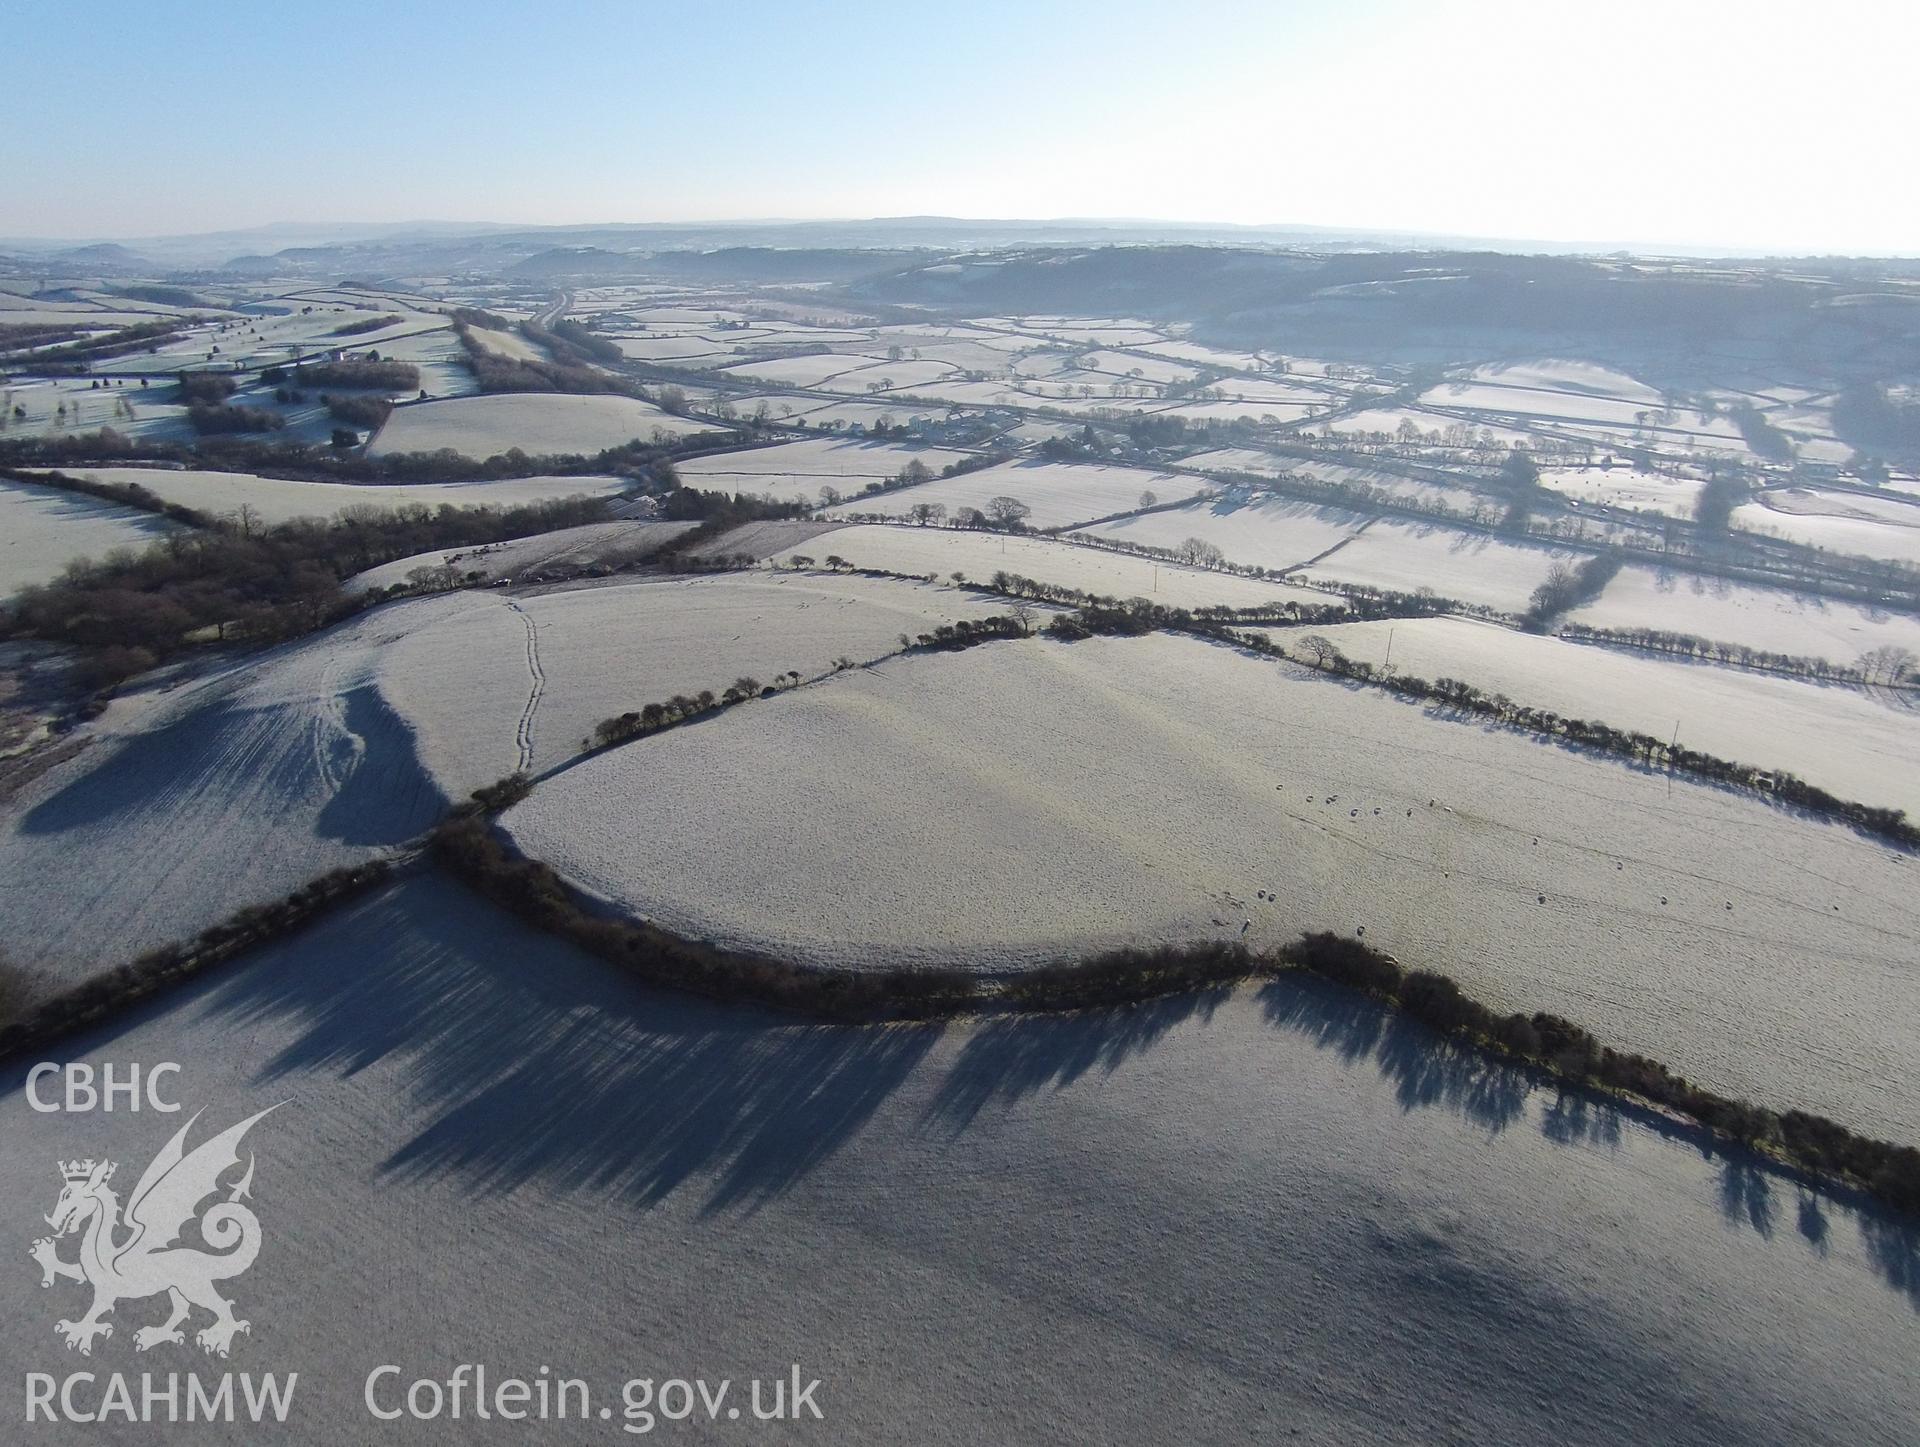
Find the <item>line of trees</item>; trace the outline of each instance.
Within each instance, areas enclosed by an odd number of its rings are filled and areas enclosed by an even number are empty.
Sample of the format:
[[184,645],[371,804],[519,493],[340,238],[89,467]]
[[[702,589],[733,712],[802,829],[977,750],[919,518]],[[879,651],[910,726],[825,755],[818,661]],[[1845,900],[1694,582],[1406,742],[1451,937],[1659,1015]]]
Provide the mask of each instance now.
[[377,430],[391,414],[393,403],[384,397],[361,394],[323,394],[321,400],[333,419],[366,430]]
[[121,329],[100,337],[86,339],[24,355],[9,355],[1,360],[24,363],[37,372],[66,375],[85,373],[88,363],[107,359],[137,350],[155,351],[161,346],[180,339],[180,328],[204,320],[196,317],[170,317]]
[[415,364],[400,361],[365,357],[305,363],[293,368],[293,380],[297,385],[313,387],[340,387],[387,391],[414,390],[420,386],[420,372]]
[[1531,594],[1529,610],[1521,618],[1521,625],[1530,632],[1545,633],[1556,617],[1597,598],[1620,570],[1622,561],[1617,553],[1609,551],[1593,555],[1575,565],[1558,559],[1551,565],[1547,577]]
[[279,413],[268,408],[224,403],[194,402],[187,409],[188,420],[196,432],[203,435],[272,432],[284,427],[286,419]]
[[214,526],[212,515],[164,499],[139,483],[106,482],[92,477],[74,477],[61,474],[37,474],[0,466],[0,478],[30,487],[52,487],[155,513],[188,527],[203,528]]
[[[1335,673],[1414,699],[1434,701],[1528,731],[1559,738],[1653,767],[1665,767],[1716,783],[1735,786],[1780,803],[1819,813],[1909,848],[1920,847],[1920,830],[1901,811],[1844,799],[1783,769],[1768,769],[1673,745],[1652,735],[1521,704],[1502,693],[1486,694],[1470,683],[1445,677],[1432,681],[1410,675],[1381,673],[1368,661],[1351,659],[1322,635],[1309,635],[1299,643],[1299,656],[1318,670]],[[1247,645],[1285,657],[1285,651],[1266,638]]]
[[397,314],[388,314],[346,322],[332,329],[329,335],[342,337],[360,335],[379,330],[401,323],[405,319]]
[[224,373],[188,370],[178,373],[176,378],[178,399],[187,404],[220,404],[237,391],[237,385],[231,375]]
[[[680,694],[601,721],[583,747],[597,751],[644,737],[755,698],[765,698],[799,685],[803,677],[797,669],[778,674],[770,684],[745,675],[719,693],[707,689],[696,695]],[[900,651],[957,652],[986,643],[1032,636],[1031,614],[1017,610],[1012,613],[945,624],[915,637],[900,634]],[[851,658],[836,659],[832,670],[838,673],[857,666]]]
[[532,342],[545,346],[556,359],[585,365],[594,363],[617,365],[625,362],[625,355],[612,339],[596,335],[587,326],[576,320],[561,318],[548,327],[541,327],[532,322],[522,322],[520,332]]
[[1604,1046],[1585,1028],[1552,1013],[1500,1015],[1469,996],[1449,977],[1432,971],[1404,971],[1392,957],[1352,939],[1323,933],[1308,935],[1282,953],[1281,960],[1395,1006],[1443,1034],[1461,1038],[1485,1051],[1540,1068],[1566,1083],[1624,1093],[1687,1116],[1707,1128],[1808,1171],[1861,1186],[1884,1203],[1909,1213],[1920,1212],[1920,1150],[1858,1135],[1830,1119],[1802,1111],[1780,1114],[1708,1090],[1684,1079],[1658,1060]]
[[0,960],[0,1060],[38,1051],[139,1001],[270,940],[292,932],[324,912],[385,882],[393,871],[384,860],[331,871],[273,902],[244,908],[203,931],[190,943],[164,946],[46,998],[25,971]]
[[151,465],[216,468],[290,480],[366,483],[444,481],[552,475],[618,474],[638,477],[654,475],[671,459],[713,450],[720,433],[654,442],[637,439],[593,454],[532,455],[518,448],[478,460],[446,448],[429,452],[385,453],[376,457],[339,455],[324,447],[300,440],[213,437],[191,444],[130,437],[110,427],[95,432],[0,441],[0,466],[68,468],[87,465]]
[[1544,1073],[1570,1086],[1620,1093],[1653,1103],[1792,1166],[1860,1187],[1898,1211],[1920,1212],[1920,1151],[1857,1134],[1827,1118],[1798,1110],[1778,1114],[1698,1087],[1650,1057],[1611,1049],[1579,1025],[1553,1014],[1497,1014],[1438,971],[1405,970],[1392,956],[1343,935],[1309,934],[1275,954],[1255,954],[1238,943],[1218,941],[1120,950],[995,981],[963,970],[916,967],[863,971],[808,966],[683,938],[648,922],[590,912],[573,889],[550,866],[512,854],[483,817],[473,813],[444,824],[433,837],[436,857],[493,902],[652,984],[729,1002],[771,1006],[831,1020],[856,1022],[948,1018],[992,1008],[1038,1011],[1109,1008],[1174,993],[1300,970],[1361,993],[1485,1054]]
[[466,352],[466,363],[483,393],[545,392],[576,394],[622,394],[648,401],[645,389],[625,378],[613,376],[581,362],[526,360],[506,357],[485,347],[466,324],[456,320],[454,329]]
[[1902,647],[1887,646],[1867,652],[1851,666],[1820,657],[1786,654],[1741,643],[1646,627],[1608,628],[1566,622],[1557,630],[1561,639],[1640,649],[1687,659],[1732,665],[1816,680],[1857,684],[1882,683],[1894,686],[1908,686],[1914,681],[1915,655]]
[[350,507],[332,520],[300,519],[261,528],[243,510],[237,519],[202,520],[202,531],[172,533],[139,551],[117,550],[102,560],[77,560],[51,583],[24,589],[0,611],[0,639],[27,637],[85,649],[84,675],[95,687],[108,688],[206,641],[277,642],[330,624],[379,598],[346,594],[342,581],[377,564],[429,550],[504,540],[604,519],[603,500],[583,497],[505,508],[406,505],[393,509]]

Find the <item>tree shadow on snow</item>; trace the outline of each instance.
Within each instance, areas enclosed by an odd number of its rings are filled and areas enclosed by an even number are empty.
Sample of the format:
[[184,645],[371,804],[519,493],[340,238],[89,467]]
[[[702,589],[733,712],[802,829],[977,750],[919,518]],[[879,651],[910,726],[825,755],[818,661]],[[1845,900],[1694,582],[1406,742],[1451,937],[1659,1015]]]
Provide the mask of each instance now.
[[280,813],[297,813],[304,801],[320,801],[312,828],[319,837],[350,846],[372,847],[403,842],[433,825],[447,803],[419,764],[408,728],[368,684],[342,694],[337,714],[327,715],[306,704],[247,707],[226,696],[128,739],[22,816],[21,832],[43,836],[103,825],[121,826],[150,815],[189,816],[200,802],[220,813],[219,800],[240,790]]
[[1274,978],[1258,990],[1267,1020],[1352,1065],[1370,1064],[1392,1085],[1402,1109],[1447,1108],[1495,1133],[1525,1120],[1536,1091],[1543,1101],[1534,1121],[1544,1138],[1558,1145],[1615,1150],[1621,1145],[1625,1120],[1694,1151],[1713,1168],[1717,1207],[1725,1224],[1773,1241],[1786,1204],[1791,1203],[1796,1234],[1811,1253],[1823,1258],[1831,1253],[1836,1219],[1856,1224],[1866,1260],[1877,1276],[1920,1313],[1920,1225],[1893,1215],[1860,1192],[1813,1183],[1737,1145],[1661,1113],[1587,1091],[1563,1087],[1544,1076],[1461,1049],[1424,1026],[1360,996],[1306,974]]
[[437,880],[414,882],[372,900],[221,986],[207,1010],[241,1025],[292,1018],[301,1033],[262,1068],[263,1081],[316,1071],[350,1076],[392,1056],[405,1057],[412,1103],[431,1119],[382,1164],[384,1173],[405,1179],[456,1179],[482,1194],[499,1194],[534,1180],[556,1191],[611,1193],[644,1208],[684,1188],[705,1190],[705,1211],[755,1207],[777,1196],[851,1140],[883,1100],[910,1075],[939,1036],[936,1028],[809,1025],[650,991]]
[[1050,1089],[1060,1090],[1095,1072],[1110,1074],[1132,1057],[1154,1046],[1178,1025],[1194,1017],[1209,1018],[1232,991],[1223,987],[1125,1006],[1084,1010],[1058,1015],[1006,1016],[986,1019],[975,1027],[928,1107],[928,1115],[957,1133],[966,1129],[989,1104],[1014,1102]]
[[1332,1050],[1349,1064],[1370,1061],[1393,1087],[1402,1110],[1437,1107],[1451,1109],[1494,1133],[1522,1119],[1533,1084],[1523,1073],[1441,1039],[1425,1026],[1351,992],[1309,976],[1286,976],[1268,981],[1258,993],[1267,1022],[1303,1036],[1319,1048]]

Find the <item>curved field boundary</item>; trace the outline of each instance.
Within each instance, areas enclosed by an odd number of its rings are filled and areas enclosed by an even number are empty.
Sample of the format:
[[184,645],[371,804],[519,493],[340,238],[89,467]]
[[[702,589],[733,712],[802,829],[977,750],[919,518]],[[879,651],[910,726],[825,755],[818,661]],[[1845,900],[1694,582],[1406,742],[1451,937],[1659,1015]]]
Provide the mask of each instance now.
[[994,980],[964,971],[914,968],[867,972],[812,966],[680,937],[654,924],[602,914],[549,865],[518,855],[481,811],[469,809],[436,830],[432,848],[442,863],[492,902],[654,985],[734,1004],[759,1005],[843,1023],[946,1019],[985,1013],[1041,1013],[1114,1006],[1303,969],[1399,1010],[1497,1060],[1536,1071],[1568,1087],[1596,1091],[1682,1120],[1813,1179],[1866,1193],[1889,1208],[1920,1217],[1920,1149],[1859,1136],[1828,1118],[1794,1110],[1780,1114],[1704,1090],[1649,1057],[1616,1051],[1573,1022],[1548,1014],[1498,1016],[1442,974],[1404,970],[1396,959],[1353,938],[1310,934],[1274,954],[1258,954],[1233,941],[1125,950]]

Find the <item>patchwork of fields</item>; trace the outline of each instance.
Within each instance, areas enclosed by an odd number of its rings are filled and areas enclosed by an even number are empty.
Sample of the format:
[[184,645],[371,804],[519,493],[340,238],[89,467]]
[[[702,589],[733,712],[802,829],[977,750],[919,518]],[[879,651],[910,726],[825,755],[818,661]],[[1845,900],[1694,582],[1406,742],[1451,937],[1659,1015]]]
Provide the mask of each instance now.
[[[832,1358],[838,1436],[898,1437],[900,1400],[942,1440],[1191,1436],[1198,1401],[1245,1431],[1326,1441],[1501,1440],[1633,1441],[1872,1442],[1920,1411],[1912,1372],[1916,1239],[1890,1216],[1685,1123],[1503,1065],[1306,975],[1104,1009],[853,1028],[653,992],[456,884],[428,833],[476,789],[523,776],[487,829],[573,886],[587,909],[806,968],[964,972],[988,984],[1115,949],[1215,942],[1268,951],[1325,930],[1450,977],[1499,1012],[1553,1012],[1717,1092],[1920,1144],[1920,858],[1894,812],[1852,826],[1788,803],[1794,778],[1874,809],[1920,815],[1920,480],[1912,457],[1868,455],[1853,381],[1505,345],[1290,348],[1251,311],[1211,331],[1129,298],[1115,315],[1021,314],[893,296],[878,252],[864,280],[684,282],[721,254],[666,251],[644,276],[464,272],[365,285],[210,277],[165,303],[82,285],[0,290],[0,327],[57,327],[56,347],[111,345],[73,367],[7,354],[0,442],[7,464],[142,489],[201,514],[210,533],[80,494],[0,479],[0,602],[88,557],[57,628],[0,612],[0,958],[37,995],[89,980],[347,863],[398,861],[396,882],[59,1046],[77,1058],[191,1059],[234,1112],[293,1096],[309,1126],[260,1156],[277,1232],[255,1275],[322,1402],[356,1414],[359,1354],[411,1351],[458,1320],[473,1361],[597,1323],[568,1369],[615,1378],[634,1339],[669,1365]],[[1299,660],[1332,647],[1375,678],[1413,676],[1748,764],[1768,777],[1722,785],[1265,655],[1212,622],[1009,597],[1011,579],[1169,609],[1269,609],[1255,629]],[[377,561],[471,529],[379,532],[370,510],[568,500],[573,527]],[[46,1214],[49,1156],[13,1089],[0,1092],[0,1209]],[[330,400],[300,381],[300,363],[380,359],[419,368]],[[15,656],[122,683],[62,682],[30,717],[11,687]],[[653,703],[682,721],[604,749],[595,728]],[[959,295],[1008,259],[967,253],[922,269]],[[120,1121],[75,1120],[60,1150],[125,1151]],[[1021,1411],[959,1397],[957,1381],[1012,1383]],[[992,618],[1013,637],[965,648],[952,626]],[[118,328],[159,322],[149,345],[111,347]],[[256,605],[291,579],[299,607]]]

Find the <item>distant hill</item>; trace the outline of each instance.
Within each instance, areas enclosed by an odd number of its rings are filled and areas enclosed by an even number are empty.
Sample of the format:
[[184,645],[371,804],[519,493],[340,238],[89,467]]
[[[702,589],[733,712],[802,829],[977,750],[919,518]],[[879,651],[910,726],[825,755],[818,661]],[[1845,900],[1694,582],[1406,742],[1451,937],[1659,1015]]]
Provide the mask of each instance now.
[[54,252],[41,263],[47,270],[70,271],[91,276],[122,274],[154,274],[162,269],[154,262],[116,243],[97,243]]
[[503,268],[506,275],[530,278],[555,278],[579,276],[612,277],[640,275],[645,269],[642,259],[631,253],[614,252],[591,246],[549,248]]
[[1760,361],[1783,375],[1835,381],[1909,375],[1920,339],[1920,308],[1894,300],[1913,291],[1902,263],[1796,261],[1791,271],[1760,263],[1716,263],[1446,252],[1315,253],[1200,246],[1144,247],[1106,246],[949,255],[873,276],[853,287],[854,295],[883,303],[943,306],[962,313],[1060,313],[1187,322],[1209,340],[1328,356],[1438,364],[1505,355],[1574,355],[1615,362],[1651,379],[1683,384],[1703,374],[1736,375]]

